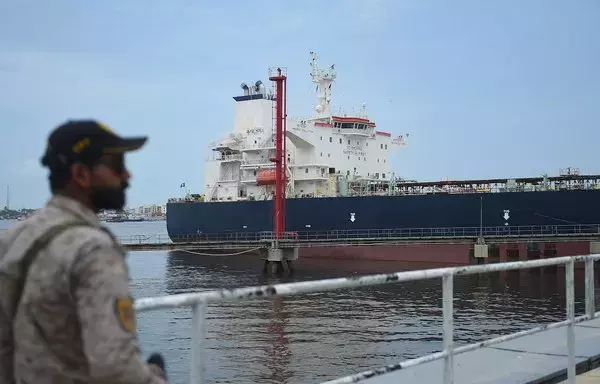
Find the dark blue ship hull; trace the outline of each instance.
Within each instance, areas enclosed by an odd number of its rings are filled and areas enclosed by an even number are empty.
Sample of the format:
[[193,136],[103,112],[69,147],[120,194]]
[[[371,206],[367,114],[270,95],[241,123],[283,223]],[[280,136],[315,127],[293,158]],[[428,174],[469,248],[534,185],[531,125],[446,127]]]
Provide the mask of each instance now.
[[[494,227],[507,225],[514,226],[555,226],[589,224],[600,224],[600,189],[590,190],[577,190],[489,193],[410,195],[288,199],[286,203],[286,230],[300,233],[310,231],[360,230],[414,228]],[[273,230],[273,201],[245,201],[241,202],[168,202],[167,207],[167,225],[169,236],[175,241],[200,234],[251,233]],[[505,210],[509,212],[505,221]]]

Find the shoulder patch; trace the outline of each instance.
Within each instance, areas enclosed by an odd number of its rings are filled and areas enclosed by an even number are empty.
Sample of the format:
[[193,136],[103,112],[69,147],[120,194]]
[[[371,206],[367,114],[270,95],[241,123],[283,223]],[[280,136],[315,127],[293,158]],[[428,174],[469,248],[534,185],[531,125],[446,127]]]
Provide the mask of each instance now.
[[115,313],[120,324],[125,331],[130,332],[136,332],[136,325],[135,312],[133,306],[133,300],[130,298],[115,298],[114,305]]

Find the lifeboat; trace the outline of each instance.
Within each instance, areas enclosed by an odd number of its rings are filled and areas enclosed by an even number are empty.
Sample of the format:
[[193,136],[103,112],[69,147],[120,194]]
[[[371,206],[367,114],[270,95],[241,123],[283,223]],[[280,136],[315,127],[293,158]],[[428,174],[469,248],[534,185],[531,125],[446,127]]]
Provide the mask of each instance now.
[[[256,181],[258,186],[271,185],[275,185],[276,183],[276,172],[274,168],[269,168],[271,169],[262,169],[257,172]],[[284,175],[284,179],[283,181],[286,182],[289,177],[285,177],[287,175]]]
[[262,169],[258,171],[256,178],[257,185],[275,185],[276,181],[276,176],[275,169]]

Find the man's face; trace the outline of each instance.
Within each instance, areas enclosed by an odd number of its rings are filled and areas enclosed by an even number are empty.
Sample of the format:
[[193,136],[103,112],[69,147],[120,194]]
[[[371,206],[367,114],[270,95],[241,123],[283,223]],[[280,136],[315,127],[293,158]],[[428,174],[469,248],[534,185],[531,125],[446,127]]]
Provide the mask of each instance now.
[[96,210],[121,210],[125,205],[126,198],[125,195],[125,190],[128,186],[130,175],[125,167],[123,154],[104,154],[101,158],[91,169],[91,178],[89,187],[90,199],[91,203]]

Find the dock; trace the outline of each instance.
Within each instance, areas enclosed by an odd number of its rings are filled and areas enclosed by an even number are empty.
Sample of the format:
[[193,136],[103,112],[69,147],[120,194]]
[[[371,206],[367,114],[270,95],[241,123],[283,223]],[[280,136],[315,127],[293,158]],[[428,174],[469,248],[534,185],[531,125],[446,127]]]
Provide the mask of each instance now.
[[[595,262],[600,260],[600,253],[555,258],[409,271],[386,274],[360,276],[210,291],[137,299],[134,304],[137,311],[146,311],[182,307],[192,307],[192,347],[190,359],[190,382],[196,384],[205,383],[205,374],[203,354],[205,346],[205,308],[207,304],[258,299],[268,299],[280,296],[286,296],[428,279],[442,279],[442,323],[443,347],[441,351],[405,361],[390,361],[389,365],[355,373],[341,371],[339,378],[328,381],[324,384],[361,383],[376,384],[399,383],[516,383],[545,384],[567,382],[571,384],[591,378],[582,376],[576,382],[576,375],[586,373],[600,366],[600,313],[595,310]],[[565,320],[539,326],[466,345],[457,345],[454,340],[454,276],[478,275],[496,272],[549,267],[561,265],[565,269],[566,313]],[[585,315],[575,316],[575,264],[584,264]]]
[[[483,239],[486,243],[497,244],[507,243],[587,241],[600,243],[600,224],[588,225],[521,226],[469,227],[431,228],[409,228],[387,229],[286,232],[284,236],[277,241],[280,248],[305,248],[368,245],[435,244],[475,244]],[[172,239],[164,235],[150,235],[140,234],[119,238],[126,249],[134,251],[145,250],[239,250],[266,249],[272,246],[276,235],[271,231],[247,232],[193,235]]]
[[[596,368],[596,369],[591,370],[581,374],[576,377],[575,383],[578,384],[599,384],[600,382],[600,368]],[[560,384],[566,384],[567,382],[566,380],[559,383]]]
[[[534,384],[567,383],[568,351],[566,333],[564,327],[542,331],[535,334],[485,347],[455,356],[454,361],[454,383],[529,383]],[[575,340],[575,354],[576,372],[582,375],[600,367],[600,318],[576,324],[574,328]],[[444,367],[443,359],[417,366],[411,369],[402,369],[386,374],[363,380],[363,384],[418,383],[443,383]],[[600,373],[596,372],[598,376],[596,383],[600,383]],[[340,383],[339,381],[332,381],[327,384]]]

